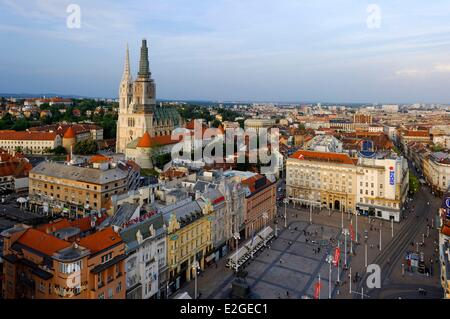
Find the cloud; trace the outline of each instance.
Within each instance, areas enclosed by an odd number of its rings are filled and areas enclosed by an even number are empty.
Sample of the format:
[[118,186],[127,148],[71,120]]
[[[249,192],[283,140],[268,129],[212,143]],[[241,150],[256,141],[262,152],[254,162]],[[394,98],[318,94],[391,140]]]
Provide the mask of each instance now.
[[450,73],[450,64],[436,64],[433,69],[435,72],[442,73]]
[[419,75],[424,73],[425,72],[424,70],[416,69],[403,69],[395,72],[396,75],[402,77],[415,77]]

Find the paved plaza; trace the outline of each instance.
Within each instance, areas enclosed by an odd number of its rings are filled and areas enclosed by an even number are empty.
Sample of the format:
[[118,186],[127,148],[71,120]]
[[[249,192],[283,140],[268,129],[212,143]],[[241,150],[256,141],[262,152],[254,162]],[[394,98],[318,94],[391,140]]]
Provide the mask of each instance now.
[[[327,254],[334,253],[336,239],[342,241],[340,229],[334,227],[311,224],[305,221],[292,221],[289,229],[283,229],[276,238],[256,255],[243,268],[248,274],[246,280],[251,290],[251,298],[282,299],[314,298],[314,286],[319,280],[320,274],[321,288],[321,298],[328,298],[329,265],[326,261]],[[230,298],[231,284],[235,276],[232,270],[225,268],[222,261],[215,270],[215,267],[206,270],[198,279],[198,290],[201,294],[201,298]],[[334,283],[337,279],[337,268],[332,265],[332,294],[334,298],[338,292]],[[189,292],[194,296],[192,280],[183,290]],[[330,238],[334,239],[334,244],[330,242]]]

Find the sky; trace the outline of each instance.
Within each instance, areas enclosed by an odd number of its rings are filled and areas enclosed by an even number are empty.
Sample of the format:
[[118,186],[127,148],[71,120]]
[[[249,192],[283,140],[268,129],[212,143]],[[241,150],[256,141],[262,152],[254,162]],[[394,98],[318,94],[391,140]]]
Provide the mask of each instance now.
[[[253,101],[405,103],[450,103],[450,0],[394,0],[378,1],[352,0],[138,0],[134,1],[110,0],[0,0],[0,93],[45,93],[68,94],[96,97],[117,97],[119,84],[123,70],[125,47],[129,44],[132,73],[137,74],[140,42],[145,37],[149,45],[150,67],[157,89],[157,97],[163,99],[230,101]],[[75,19],[72,3],[78,6],[80,20]]]

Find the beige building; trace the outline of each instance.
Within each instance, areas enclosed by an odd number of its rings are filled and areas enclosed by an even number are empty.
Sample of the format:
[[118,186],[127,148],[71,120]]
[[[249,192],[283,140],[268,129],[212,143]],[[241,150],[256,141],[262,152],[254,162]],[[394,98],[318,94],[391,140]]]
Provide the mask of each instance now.
[[355,212],[356,196],[356,159],[350,158],[347,154],[337,153],[327,153],[301,150],[294,153],[291,157],[287,159],[286,168],[286,193],[289,201],[309,206],[346,211],[350,210]]
[[8,130],[0,130],[0,148],[10,151],[20,150],[22,152],[28,154],[44,154],[50,152],[48,151],[62,145],[62,141],[61,136],[55,133],[47,132],[18,131]]
[[449,189],[450,185],[450,154],[442,152],[435,152],[423,160],[423,169],[425,178],[435,191],[436,191],[440,194],[444,193]]
[[407,161],[403,158],[390,154],[374,154],[372,159],[361,156],[357,158],[352,158],[342,153],[331,153],[307,151],[302,150],[293,154],[287,161],[286,175],[287,199],[292,202],[304,205],[347,212],[357,212],[362,215],[368,215],[387,220],[392,219],[400,221],[401,209],[407,195],[409,178]]
[[195,277],[195,265],[198,263],[197,269],[204,269],[205,265],[205,258],[213,252],[211,225],[213,209],[212,205],[199,200],[194,200],[187,198],[175,204],[162,208],[161,210],[167,230],[167,262],[168,270],[169,290],[173,292],[179,289],[184,282],[189,281]]
[[275,120],[271,119],[259,119],[256,118],[252,119],[248,119],[244,121],[244,126],[245,130],[254,130],[257,134],[261,128],[269,129],[275,125]]
[[106,208],[111,196],[123,193],[136,188],[138,184],[140,175],[139,171],[134,166],[119,163],[113,168],[110,163],[102,163],[97,168],[73,166],[51,162],[42,162],[32,169],[29,175],[29,193],[32,210],[37,210],[42,208],[44,213],[60,213],[70,216],[72,215],[83,216],[92,210],[99,211]]

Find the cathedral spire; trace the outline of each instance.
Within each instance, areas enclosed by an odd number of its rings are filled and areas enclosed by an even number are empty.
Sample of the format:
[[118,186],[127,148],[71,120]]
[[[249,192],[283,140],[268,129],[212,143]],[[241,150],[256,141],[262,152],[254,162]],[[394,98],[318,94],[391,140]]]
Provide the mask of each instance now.
[[128,44],[127,42],[126,49],[126,54],[125,58],[124,71],[122,79],[122,81],[130,81],[130,83],[132,79],[131,75],[130,68],[129,51]]
[[139,70],[138,74],[140,78],[149,78],[150,74],[149,67],[148,55],[148,51],[146,39],[143,39],[142,42],[140,59]]

